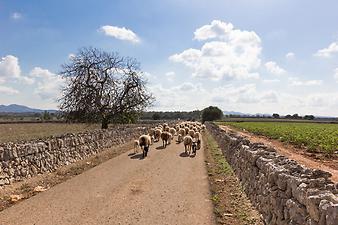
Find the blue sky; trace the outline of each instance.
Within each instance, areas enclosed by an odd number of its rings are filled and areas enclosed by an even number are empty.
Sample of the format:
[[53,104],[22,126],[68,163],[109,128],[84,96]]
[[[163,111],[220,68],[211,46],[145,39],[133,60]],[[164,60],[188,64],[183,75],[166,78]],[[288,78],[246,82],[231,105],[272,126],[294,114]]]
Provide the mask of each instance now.
[[165,1],[82,1],[78,0],[58,1],[0,1],[0,104],[16,103],[41,108],[57,108],[56,98],[59,94],[59,88],[64,83],[58,75],[61,64],[68,62],[70,54],[75,54],[79,48],[90,46],[101,48],[107,51],[118,51],[121,55],[134,57],[139,60],[149,82],[149,88],[158,99],[152,109],[157,110],[188,110],[201,109],[210,105],[217,105],[224,110],[240,111],[250,113],[313,114],[317,115],[338,116],[338,26],[337,1],[246,0],[228,1],[177,0]]

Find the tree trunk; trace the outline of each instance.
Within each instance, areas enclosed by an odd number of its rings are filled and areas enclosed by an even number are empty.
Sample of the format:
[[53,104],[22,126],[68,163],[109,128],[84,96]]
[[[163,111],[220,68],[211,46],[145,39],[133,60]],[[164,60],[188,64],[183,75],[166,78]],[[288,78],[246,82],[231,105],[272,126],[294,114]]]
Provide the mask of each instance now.
[[108,129],[108,126],[109,122],[107,118],[103,118],[102,121],[101,125],[101,129]]

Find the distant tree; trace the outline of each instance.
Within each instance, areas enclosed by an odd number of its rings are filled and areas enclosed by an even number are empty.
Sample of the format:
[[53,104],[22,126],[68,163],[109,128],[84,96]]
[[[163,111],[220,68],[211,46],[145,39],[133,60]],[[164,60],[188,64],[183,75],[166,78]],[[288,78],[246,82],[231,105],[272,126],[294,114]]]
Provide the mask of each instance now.
[[49,120],[51,119],[50,113],[48,111],[44,111],[41,117],[42,117],[42,120],[46,120],[44,121]]
[[289,114],[284,117],[287,119],[291,119],[293,117]]
[[60,99],[60,109],[64,114],[66,119],[70,120],[92,122],[101,122],[101,129],[107,129],[110,122],[119,121],[123,118],[139,113],[152,103],[153,97],[147,90],[145,81],[140,70],[139,63],[134,59],[120,56],[116,53],[106,52],[102,50],[94,48],[82,48],[76,56],[72,57],[70,63],[62,65],[62,70],[61,74],[66,81],[66,85]]
[[276,113],[275,113],[271,116],[276,119],[281,117],[280,116],[280,115]]
[[154,113],[152,116],[153,121],[154,120],[158,120],[162,118],[161,117],[159,113]]
[[217,107],[213,106],[210,106],[202,110],[202,122],[209,121],[211,121],[221,119],[223,118],[223,114],[222,110]]
[[297,119],[301,118],[301,116],[300,118],[298,114],[293,114],[292,117],[293,119]]
[[306,115],[305,114],[304,119],[309,120],[313,120],[316,118],[312,115]]

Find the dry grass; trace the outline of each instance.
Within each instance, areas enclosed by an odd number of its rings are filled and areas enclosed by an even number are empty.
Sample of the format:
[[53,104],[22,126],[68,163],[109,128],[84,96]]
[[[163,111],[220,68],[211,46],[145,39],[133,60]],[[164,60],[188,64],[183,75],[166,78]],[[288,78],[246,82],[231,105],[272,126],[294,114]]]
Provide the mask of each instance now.
[[215,139],[211,136],[209,132],[207,132],[203,135],[204,145],[208,175],[212,197],[211,197],[214,207],[214,211],[217,224],[222,224],[230,225],[234,224],[239,225],[258,225],[262,224],[259,213],[252,206],[248,198],[243,191],[240,183],[233,171],[231,167],[225,159]]
[[7,142],[11,142],[41,138],[52,136],[56,136],[67,133],[75,133],[84,131],[88,130],[99,129],[101,125],[97,124],[77,124],[55,123],[14,123],[12,124],[0,124],[0,143]]

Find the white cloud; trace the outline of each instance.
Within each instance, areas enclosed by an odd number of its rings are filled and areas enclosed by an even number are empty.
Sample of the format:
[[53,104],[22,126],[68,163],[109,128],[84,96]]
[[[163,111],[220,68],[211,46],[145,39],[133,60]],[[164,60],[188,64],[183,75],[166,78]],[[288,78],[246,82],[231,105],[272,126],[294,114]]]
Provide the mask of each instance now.
[[192,76],[194,77],[209,78],[213,80],[219,80],[223,78],[233,79],[234,78],[238,79],[259,78],[259,74],[255,70],[259,68],[261,61],[259,57],[261,52],[261,41],[258,35],[254,32],[245,31],[233,29],[232,23],[231,25],[221,21],[215,20],[210,24],[197,29],[194,34],[194,39],[199,40],[218,39],[218,40],[207,42],[199,49],[190,48],[180,53],[170,56],[169,60],[183,64],[193,70]]
[[71,53],[68,55],[68,59],[71,60],[77,56],[73,53]]
[[0,59],[0,84],[9,81],[13,80],[17,80],[26,84],[32,84],[34,83],[34,79],[31,78],[26,76],[22,76],[21,73],[21,69],[19,64],[19,60],[17,57],[10,55],[8,55]]
[[18,94],[19,92],[19,91],[10,87],[2,86],[0,86],[0,93],[2,94],[11,95]]
[[325,48],[321,49],[317,51],[314,55],[319,57],[328,58],[332,56],[333,54],[338,52],[338,43],[336,42],[331,43],[327,48]]
[[169,81],[173,81],[176,75],[175,72],[171,71],[169,73],[168,71],[165,75]]
[[35,94],[39,95],[42,99],[54,99],[58,98],[60,94],[60,90],[64,83],[64,79],[59,75],[53,73],[46,69],[40,68],[41,67],[36,67],[30,72],[30,76],[36,78],[37,80],[37,86],[35,90]]
[[289,59],[290,60],[295,58],[295,53],[291,52],[289,52],[285,55],[286,59]]
[[233,30],[234,26],[230,23],[223,22],[219,20],[213,20],[210,25],[205,25],[197,29],[194,33],[194,39],[199,40],[205,40],[213,38],[226,39],[227,39],[229,35]]
[[270,62],[266,62],[265,65],[266,70],[272,74],[277,75],[281,75],[286,73],[286,71],[284,69],[277,65],[277,63],[272,61],[268,61]]
[[303,80],[303,81],[296,77],[293,77],[289,78],[289,84],[292,86],[317,86],[322,84],[322,80]]
[[20,76],[21,72],[20,66],[19,65],[19,61],[17,57],[11,55],[7,55],[7,56],[1,58],[0,63],[0,77],[5,78],[17,78]]
[[336,68],[334,72],[334,76],[333,76],[337,83],[338,83],[338,68]]
[[18,20],[22,18],[22,14],[18,12],[15,12],[11,14],[11,18],[15,20]]
[[128,29],[124,27],[120,28],[115,26],[105,25],[106,26],[102,26],[99,30],[99,32],[101,32],[108,36],[114,37],[114,38],[122,40],[129,41],[133,43],[140,43],[140,39],[133,31]]
[[264,79],[263,82],[266,83],[277,83],[281,81],[278,79]]

